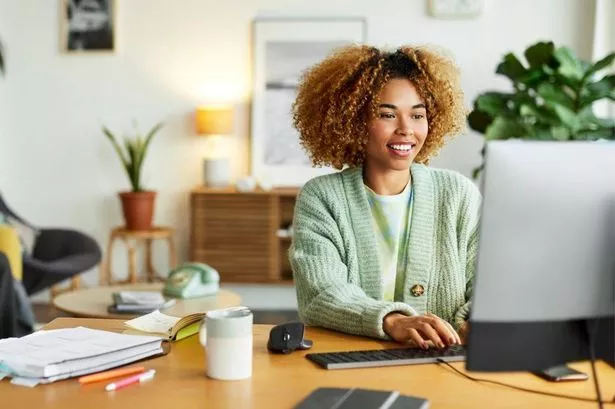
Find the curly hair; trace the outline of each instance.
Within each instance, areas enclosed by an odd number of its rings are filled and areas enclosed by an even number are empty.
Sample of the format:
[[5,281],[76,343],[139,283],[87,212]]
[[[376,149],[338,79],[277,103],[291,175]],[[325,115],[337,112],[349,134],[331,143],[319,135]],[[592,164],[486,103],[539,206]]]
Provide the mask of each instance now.
[[407,78],[414,84],[426,107],[429,132],[425,142],[415,161],[419,163],[428,163],[430,158],[436,155],[447,139],[463,131],[466,123],[463,92],[460,85],[459,72],[452,60],[444,55],[423,47],[400,47],[394,52],[389,52],[365,45],[352,45],[337,49],[324,60],[303,73],[293,107],[293,124],[300,134],[301,143],[316,166],[332,166],[341,170],[344,165],[359,166],[363,163],[368,135],[368,121],[377,111],[379,93],[389,80],[396,78]]

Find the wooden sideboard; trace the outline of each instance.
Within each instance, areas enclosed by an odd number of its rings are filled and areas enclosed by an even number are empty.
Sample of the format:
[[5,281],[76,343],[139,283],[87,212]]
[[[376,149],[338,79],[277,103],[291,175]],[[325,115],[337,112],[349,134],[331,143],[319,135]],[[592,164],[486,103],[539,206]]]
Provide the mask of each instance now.
[[291,240],[290,236],[280,236],[280,232],[291,225],[296,197],[299,190],[295,188],[274,189],[269,191],[238,192],[235,188],[220,189],[200,187],[191,192],[190,260],[207,263],[219,272],[222,282],[277,283],[292,283],[292,273],[287,255]]

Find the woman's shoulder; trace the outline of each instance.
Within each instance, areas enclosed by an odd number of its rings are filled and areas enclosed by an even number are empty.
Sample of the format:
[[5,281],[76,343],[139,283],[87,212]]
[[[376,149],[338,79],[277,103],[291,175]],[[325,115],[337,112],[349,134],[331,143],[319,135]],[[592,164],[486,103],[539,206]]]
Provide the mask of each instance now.
[[360,177],[360,168],[348,168],[343,170],[315,177],[311,179],[303,185],[300,191],[319,195],[335,197],[341,194],[343,195],[344,185],[348,180],[352,179],[352,180],[356,179],[357,175]]
[[318,189],[332,185],[335,185],[341,183],[343,171],[339,172],[340,171],[331,173],[314,177],[308,181],[303,185],[302,189]]
[[342,187],[342,172],[334,172],[336,173],[327,174],[315,177],[306,182],[299,190],[298,201],[303,202],[310,202],[314,204],[314,202],[322,203],[336,200],[337,193]]
[[301,187],[297,200],[297,205],[310,207],[325,208],[332,212],[346,212],[349,206],[359,201],[361,196],[365,194],[363,185],[361,168],[354,167],[315,177],[311,179]]
[[301,187],[300,192],[302,193],[307,192],[312,194],[326,192],[331,189],[336,187],[342,183],[342,177],[341,172],[337,172],[331,173],[325,175],[317,176],[309,180]]

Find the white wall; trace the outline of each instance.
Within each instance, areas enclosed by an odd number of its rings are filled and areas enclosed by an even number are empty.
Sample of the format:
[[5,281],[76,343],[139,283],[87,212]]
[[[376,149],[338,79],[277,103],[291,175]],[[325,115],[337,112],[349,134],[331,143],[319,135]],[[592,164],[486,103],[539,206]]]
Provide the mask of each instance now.
[[[486,0],[484,14],[478,19],[458,21],[438,20],[427,16],[427,0],[350,1],[334,0],[289,1],[285,0],[118,0],[118,51],[113,55],[72,56],[58,53],[58,0],[0,0],[0,39],[6,44],[7,76],[0,80],[0,190],[10,204],[29,220],[41,226],[70,226],[94,235],[104,247],[111,227],[122,222],[116,192],[129,186],[112,149],[99,130],[102,123],[118,131],[128,131],[134,117],[144,129],[163,119],[167,125],[155,140],[145,166],[147,185],[159,192],[155,222],[178,227],[181,257],[188,256],[188,199],[190,189],[200,182],[203,144],[192,132],[190,116],[198,103],[233,99],[239,110],[236,122],[234,175],[247,174],[249,102],[251,73],[250,22],[256,14],[299,15],[341,15],[366,16],[368,23],[368,42],[378,45],[435,43],[452,49],[462,69],[468,104],[482,90],[507,87],[507,81],[494,75],[495,66],[505,51],[521,52],[528,45],[539,40],[553,40],[558,44],[572,46],[583,58],[591,55],[593,3],[585,0]],[[481,139],[476,135],[464,135],[447,146],[433,165],[456,169],[468,175],[480,159]],[[96,283],[97,271],[88,272],[85,282]],[[163,268],[165,258],[158,254],[157,266]],[[115,267],[126,265],[119,256]]]

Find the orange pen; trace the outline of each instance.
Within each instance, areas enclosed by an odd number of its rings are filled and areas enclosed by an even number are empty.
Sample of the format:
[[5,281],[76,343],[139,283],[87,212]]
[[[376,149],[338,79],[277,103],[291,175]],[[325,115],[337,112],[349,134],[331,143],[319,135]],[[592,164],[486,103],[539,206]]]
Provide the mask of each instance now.
[[129,368],[125,368],[107,371],[89,375],[81,377],[77,380],[81,384],[86,384],[100,381],[122,376],[140,373],[145,371],[145,367],[131,367]]

